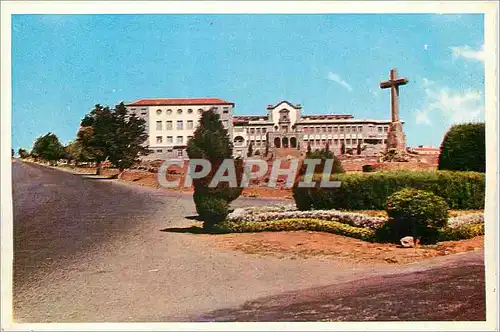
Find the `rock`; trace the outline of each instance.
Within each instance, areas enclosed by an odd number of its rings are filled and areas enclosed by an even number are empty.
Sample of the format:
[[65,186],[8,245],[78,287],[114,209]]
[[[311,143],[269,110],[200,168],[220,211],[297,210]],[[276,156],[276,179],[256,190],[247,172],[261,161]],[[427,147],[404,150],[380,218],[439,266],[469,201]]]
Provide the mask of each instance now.
[[407,236],[400,239],[401,245],[406,248],[413,248],[415,245],[414,240],[412,236]]

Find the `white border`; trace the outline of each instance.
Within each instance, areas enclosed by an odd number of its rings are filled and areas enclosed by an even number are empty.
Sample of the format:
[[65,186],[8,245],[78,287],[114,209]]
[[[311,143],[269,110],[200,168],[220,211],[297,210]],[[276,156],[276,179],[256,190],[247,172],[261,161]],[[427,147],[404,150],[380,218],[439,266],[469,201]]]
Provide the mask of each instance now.
[[[494,292],[497,280],[498,230],[497,202],[498,166],[498,120],[497,116],[498,88],[498,3],[494,1],[454,1],[450,2],[428,1],[361,1],[349,2],[333,1],[303,2],[297,1],[291,2],[273,1],[265,2],[237,1],[171,2],[147,1],[136,2],[118,1],[42,1],[10,2],[2,1],[1,6],[1,128],[1,224],[1,291],[2,301],[1,324],[3,330],[30,330],[45,331],[94,330],[111,331],[126,330],[131,331],[180,330],[233,330],[237,331],[264,330],[288,330],[292,331],[313,330],[321,331],[342,330],[362,330],[385,331],[415,330],[422,331],[449,330],[457,331],[494,330],[498,328],[497,308],[498,292]],[[12,322],[12,306],[6,305],[12,302],[12,205],[11,162],[10,158],[11,138],[11,14],[64,14],[133,13],[137,14],[160,13],[351,13],[485,13],[485,92],[487,151],[486,225],[485,250],[487,300],[487,322],[414,322],[338,323],[111,323],[79,324],[17,324]]]

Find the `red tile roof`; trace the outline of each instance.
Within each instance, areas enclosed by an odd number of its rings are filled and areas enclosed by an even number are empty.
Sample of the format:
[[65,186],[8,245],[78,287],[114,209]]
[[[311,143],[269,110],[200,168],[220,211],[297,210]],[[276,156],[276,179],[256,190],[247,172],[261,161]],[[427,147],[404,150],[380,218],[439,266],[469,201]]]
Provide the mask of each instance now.
[[175,105],[230,105],[234,106],[234,103],[229,102],[218,98],[156,98],[152,99],[140,99],[129,104],[126,104],[126,106],[152,106]]
[[344,114],[335,114],[315,115],[311,115],[303,114],[301,117],[302,120],[305,120],[306,118],[312,120],[325,120],[344,119],[352,119],[353,117],[352,115]]

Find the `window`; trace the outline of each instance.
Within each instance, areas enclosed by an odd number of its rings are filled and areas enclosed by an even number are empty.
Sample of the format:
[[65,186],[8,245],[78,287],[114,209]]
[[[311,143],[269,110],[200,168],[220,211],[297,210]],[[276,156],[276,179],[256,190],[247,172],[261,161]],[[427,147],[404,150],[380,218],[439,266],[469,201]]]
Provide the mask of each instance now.
[[228,127],[228,120],[223,120],[222,123],[223,121],[223,125],[224,127]]
[[322,127],[322,132],[326,132],[326,130],[327,132],[326,127]]
[[183,128],[183,122],[182,120],[178,120],[177,123],[177,128],[178,130],[182,130]]
[[347,145],[351,145],[351,139],[347,139],[346,142]]
[[229,112],[229,107],[223,107],[223,112],[224,114],[228,114]]
[[162,149],[157,149],[156,152],[158,153],[162,153],[163,152]]
[[343,133],[344,132],[344,128],[345,127],[341,126],[340,126],[339,130],[340,128],[340,133]]
[[135,111],[137,109],[135,108],[131,108],[132,111]]
[[203,113],[203,109],[199,108],[201,109],[198,109],[198,113],[201,114]]
[[156,121],[156,130],[161,131],[162,129],[162,121]]
[[332,131],[332,127],[327,127],[327,132],[331,133]]
[[173,136],[167,136],[167,144],[173,144]]
[[172,110],[170,109],[169,108],[166,112],[167,115],[171,115],[172,114]]
[[177,150],[177,157],[183,157],[183,150]]
[[187,113],[188,111],[188,114],[192,114],[193,112],[193,110],[192,109],[188,109]]
[[219,111],[218,110],[218,107],[214,107],[211,109],[215,112]]
[[157,115],[161,115],[162,111],[161,109],[158,109],[156,112]]
[[146,108],[141,108],[142,111],[146,111],[148,109]]
[[193,120],[187,120],[187,129],[193,129]]
[[381,133],[382,133],[383,130],[382,127],[379,126],[378,128],[378,132]]
[[350,133],[350,126],[346,126],[345,131],[347,132],[345,133]]
[[156,143],[158,144],[162,144],[163,143],[162,138],[162,136],[157,136],[156,139]]
[[141,116],[146,116],[147,114],[147,112],[143,112],[142,111]]
[[182,109],[178,109],[177,112],[177,114],[182,114],[183,110],[182,112]]
[[334,133],[338,133],[338,127],[336,127],[338,126],[334,127]]
[[166,130],[171,130],[173,129],[173,125],[172,121],[167,121],[166,124]]
[[384,128],[384,132],[388,132],[388,128],[386,125]]
[[334,145],[338,145],[339,144],[339,140],[338,139],[334,139]]
[[250,128],[250,134],[255,134],[255,128]]
[[262,133],[265,134],[267,130],[266,128],[262,128]]
[[256,128],[256,134],[260,134],[261,130],[261,128]]
[[177,144],[183,144],[183,136],[177,136],[176,141]]
[[361,134],[362,130],[362,126],[358,126],[358,132],[360,132]]
[[189,142],[193,137],[194,136],[187,136],[187,141]]

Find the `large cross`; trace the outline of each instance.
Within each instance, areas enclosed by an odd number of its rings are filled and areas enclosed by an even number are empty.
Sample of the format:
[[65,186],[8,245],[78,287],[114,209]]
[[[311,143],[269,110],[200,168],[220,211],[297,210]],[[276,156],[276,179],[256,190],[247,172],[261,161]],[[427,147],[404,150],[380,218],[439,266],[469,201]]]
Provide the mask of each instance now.
[[404,78],[397,78],[397,69],[391,69],[390,74],[390,80],[386,81],[380,83],[380,88],[384,89],[387,88],[391,88],[391,108],[392,122],[399,122],[398,97],[399,99],[399,86],[404,85],[408,83],[408,79],[403,77]]

